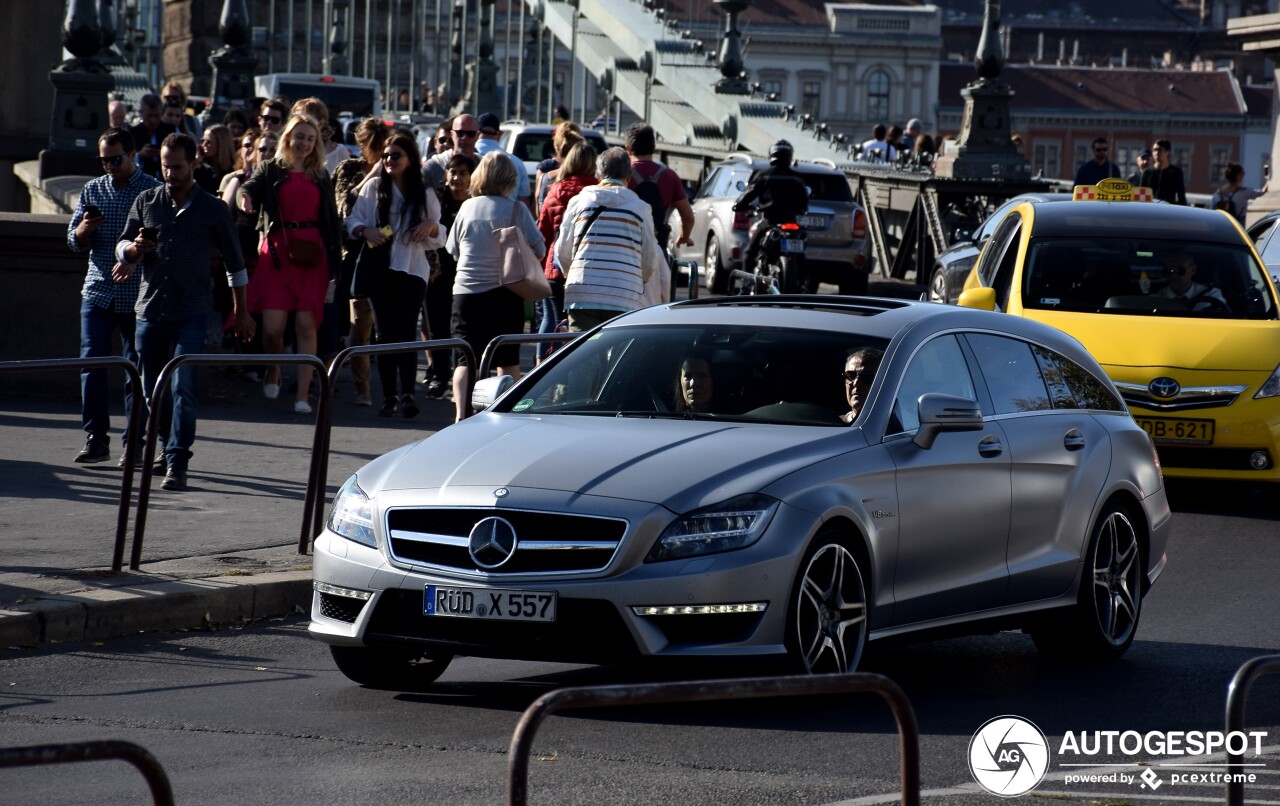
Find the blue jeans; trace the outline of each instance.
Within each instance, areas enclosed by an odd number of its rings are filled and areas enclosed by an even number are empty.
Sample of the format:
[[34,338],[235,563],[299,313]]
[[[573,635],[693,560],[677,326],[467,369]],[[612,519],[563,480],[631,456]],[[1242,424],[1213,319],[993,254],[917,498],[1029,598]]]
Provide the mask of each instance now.
[[195,435],[198,393],[197,384],[198,367],[190,365],[181,366],[172,376],[169,400],[158,410],[151,398],[159,374],[172,357],[179,355],[203,353],[208,316],[198,316],[187,320],[155,322],[140,318],[137,323],[136,344],[141,358],[143,383],[152,417],[157,417],[158,432],[163,440],[165,430],[169,432],[164,448],[169,467],[181,472],[186,472]]
[[[86,300],[82,300],[81,313],[81,335],[80,358],[113,356],[112,338],[114,331],[119,330],[121,355],[137,366],[139,358],[135,348],[135,315],[132,311],[121,313],[97,306]],[[106,442],[109,438],[109,373],[114,370],[94,370],[81,372],[82,402],[82,419],[84,431],[97,441]],[[130,436],[128,432],[128,418],[134,392],[130,378],[126,374],[124,384],[125,427],[121,443],[127,446]]]

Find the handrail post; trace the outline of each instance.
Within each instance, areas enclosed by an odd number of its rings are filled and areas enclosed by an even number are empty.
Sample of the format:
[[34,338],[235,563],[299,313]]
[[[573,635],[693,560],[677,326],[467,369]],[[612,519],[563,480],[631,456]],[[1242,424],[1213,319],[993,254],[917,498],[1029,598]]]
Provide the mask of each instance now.
[[[1243,730],[1248,690],[1258,678],[1268,675],[1280,673],[1280,655],[1254,657],[1238,668],[1229,685],[1226,701],[1226,720],[1225,729],[1228,734]],[[1232,753],[1228,742],[1226,800],[1228,806],[1242,806],[1245,802],[1243,781],[1234,780],[1234,775],[1243,771],[1243,753]]]
[[31,766],[104,760],[122,760],[134,766],[143,776],[151,792],[153,804],[157,806],[171,806],[175,803],[172,787],[164,768],[154,756],[144,748],[131,742],[115,740],[105,740],[76,743],[42,745],[8,748],[0,748],[0,769],[21,766]]

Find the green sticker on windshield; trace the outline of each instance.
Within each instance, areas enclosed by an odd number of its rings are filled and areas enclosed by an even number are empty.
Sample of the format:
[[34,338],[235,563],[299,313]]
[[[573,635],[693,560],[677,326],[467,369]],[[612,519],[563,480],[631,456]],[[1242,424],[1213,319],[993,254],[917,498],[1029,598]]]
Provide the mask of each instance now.
[[513,406],[513,411],[517,412],[526,410],[534,405],[534,399],[523,399]]

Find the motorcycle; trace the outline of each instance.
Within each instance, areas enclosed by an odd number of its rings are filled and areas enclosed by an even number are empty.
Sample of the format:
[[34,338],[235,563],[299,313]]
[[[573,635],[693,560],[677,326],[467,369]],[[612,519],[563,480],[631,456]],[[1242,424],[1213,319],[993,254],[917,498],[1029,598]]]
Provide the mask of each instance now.
[[805,287],[804,262],[806,230],[794,221],[770,226],[760,244],[754,264],[749,271],[735,270],[734,277],[738,280],[737,293],[741,295],[766,294],[797,294]]

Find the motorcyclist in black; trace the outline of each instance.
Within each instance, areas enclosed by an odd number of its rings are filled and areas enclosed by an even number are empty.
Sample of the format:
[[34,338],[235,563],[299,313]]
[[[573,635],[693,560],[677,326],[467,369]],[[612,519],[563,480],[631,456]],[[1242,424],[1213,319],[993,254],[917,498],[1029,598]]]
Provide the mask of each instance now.
[[753,270],[760,245],[770,228],[778,224],[795,222],[797,216],[807,213],[808,189],[798,173],[791,168],[793,157],[793,148],[787,140],[778,140],[769,149],[770,168],[760,171],[737,199],[732,208],[736,211],[748,210],[755,201],[762,216],[752,224],[743,266],[748,273]]

